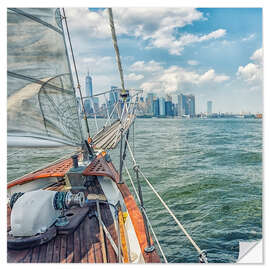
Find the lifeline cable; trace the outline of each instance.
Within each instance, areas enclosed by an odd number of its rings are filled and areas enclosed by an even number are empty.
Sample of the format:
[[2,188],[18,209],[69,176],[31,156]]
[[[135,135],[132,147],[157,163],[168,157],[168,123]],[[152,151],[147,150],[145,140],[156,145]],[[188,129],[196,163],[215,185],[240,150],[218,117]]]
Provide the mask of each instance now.
[[[144,208],[141,209],[145,212],[144,213],[151,230],[157,244],[162,255],[165,262],[166,263],[168,263],[167,259],[163,251],[158,239],[152,226],[150,221]],[[124,165],[132,186],[135,194],[136,194],[137,199],[140,203],[140,198],[135,187],[135,185],[130,174],[126,165],[125,163]]]

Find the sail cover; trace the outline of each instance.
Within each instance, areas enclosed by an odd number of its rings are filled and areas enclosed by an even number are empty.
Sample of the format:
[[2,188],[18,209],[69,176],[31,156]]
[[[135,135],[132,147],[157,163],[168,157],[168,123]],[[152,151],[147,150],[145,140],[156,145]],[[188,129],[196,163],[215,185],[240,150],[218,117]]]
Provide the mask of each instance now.
[[81,125],[78,112],[76,99],[65,41],[61,15],[59,9],[43,8],[9,8],[7,16],[7,48],[8,52],[7,63],[8,70],[7,75],[8,84],[7,91],[8,147],[38,147],[70,145],[71,146],[79,146],[82,141]]

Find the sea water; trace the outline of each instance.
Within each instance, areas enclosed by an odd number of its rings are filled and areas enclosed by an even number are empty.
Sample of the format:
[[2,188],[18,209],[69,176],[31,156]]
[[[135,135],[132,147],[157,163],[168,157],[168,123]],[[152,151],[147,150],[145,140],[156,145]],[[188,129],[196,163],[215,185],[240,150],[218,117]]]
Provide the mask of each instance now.
[[[207,251],[208,262],[235,262],[238,256],[239,246],[239,241],[250,241],[262,239],[262,182],[263,178],[262,157],[263,140],[262,135],[262,120],[258,119],[153,119],[136,119],[134,130],[130,130],[129,139],[131,147],[134,151],[135,159],[143,172],[200,248]],[[145,207],[149,218],[169,262],[182,262],[187,263],[198,262],[198,255],[195,249],[173,220],[142,178],[140,177]],[[59,158],[60,150],[51,150],[47,156],[35,149],[28,156],[19,152],[8,158],[8,180],[14,179],[26,170],[30,171],[39,167],[50,161],[52,154]],[[117,168],[119,164],[119,149],[109,152]],[[135,176],[132,170],[132,161],[128,155],[126,162],[135,181]],[[128,176],[124,173],[124,178],[132,191]],[[95,127],[93,119],[89,121],[92,131]],[[103,120],[98,119],[98,124]]]

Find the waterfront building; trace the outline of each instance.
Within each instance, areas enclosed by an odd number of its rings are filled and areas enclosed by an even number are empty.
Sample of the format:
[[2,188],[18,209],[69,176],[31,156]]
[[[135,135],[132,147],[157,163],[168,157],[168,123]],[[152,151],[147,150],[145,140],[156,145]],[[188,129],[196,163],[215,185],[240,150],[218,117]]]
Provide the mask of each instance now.
[[177,114],[177,108],[176,104],[172,103],[172,116],[176,116]]
[[153,115],[153,108],[154,94],[152,93],[148,93],[146,98],[147,108],[147,112],[149,115]]
[[159,102],[159,98],[156,97],[153,102],[153,114],[156,118],[157,117],[160,115],[159,105],[160,107]]
[[207,101],[207,114],[210,115],[212,114],[212,101]]
[[178,116],[180,116],[180,118],[183,114],[183,111],[182,98],[183,95],[181,94],[179,95],[177,95],[177,99],[178,103],[177,106]]
[[161,97],[159,100],[159,110],[160,116],[165,116],[165,98]]
[[91,116],[89,115],[93,113],[92,105],[91,107],[91,102],[89,98],[85,99],[84,100],[84,105],[85,111],[87,116]]
[[172,101],[165,101],[165,115],[168,116],[173,116],[173,110]]
[[91,102],[94,108],[94,112],[98,112],[99,108],[99,98],[97,97],[93,97],[92,100],[92,102]]
[[188,95],[189,110],[188,113],[190,116],[195,116],[195,96],[193,95]]
[[177,96],[178,98],[178,115],[180,116],[187,115],[193,117],[191,116],[195,116],[195,96],[193,95],[187,95],[181,94]]

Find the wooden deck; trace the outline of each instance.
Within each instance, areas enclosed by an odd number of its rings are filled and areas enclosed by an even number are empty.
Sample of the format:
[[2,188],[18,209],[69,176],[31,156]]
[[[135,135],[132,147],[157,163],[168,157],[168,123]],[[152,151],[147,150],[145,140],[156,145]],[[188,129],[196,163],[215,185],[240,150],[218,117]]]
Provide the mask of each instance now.
[[[76,230],[72,233],[68,235],[58,235],[53,239],[47,243],[33,248],[17,250],[8,249],[7,258],[8,263],[103,263],[101,245],[99,237],[99,228],[97,219],[94,217],[90,219],[86,216]],[[102,220],[110,233],[116,244],[117,244],[117,237],[111,212],[108,205],[100,204]],[[105,236],[106,251],[109,264],[110,263],[117,263],[117,257],[108,239]],[[89,194],[104,194],[97,180],[96,181],[95,185],[89,188]],[[58,185],[50,188],[50,190],[61,190],[64,185]],[[96,210],[96,206],[91,206],[88,211]],[[9,226],[10,219],[10,211],[8,211],[8,223]],[[88,192],[85,192],[86,197]],[[11,228],[8,226],[8,230]]]
[[[100,238],[98,220],[93,216],[90,220],[87,214],[73,233],[66,235],[58,235],[53,239],[47,243],[36,247],[20,250],[8,249],[7,256],[8,263],[99,263],[103,263],[103,259]],[[146,254],[145,249],[147,242],[145,228],[142,215],[135,201],[126,184],[119,184],[119,175],[111,161],[107,162],[100,153],[93,162],[84,170],[83,175],[87,176],[94,175],[98,175],[111,178],[116,184],[123,197],[126,206],[136,234],[143,258],[146,263],[159,263],[160,259],[156,251]],[[109,206],[105,204],[100,204],[102,220],[112,237],[117,246],[118,243],[114,222]],[[19,179],[8,184],[8,189],[15,185],[22,185],[29,182],[43,177],[44,170],[52,176],[49,167],[29,175],[23,179]],[[105,243],[106,247],[107,261],[114,264],[118,259],[107,237],[105,236]],[[87,191],[84,191],[86,198],[88,194],[104,195],[101,186],[96,178]],[[70,158],[65,161],[59,162],[51,167],[58,173],[64,174],[67,169],[70,165]],[[63,183],[58,182],[46,189],[60,191],[65,187]],[[7,213],[7,231],[10,231],[10,209],[8,206]],[[89,213],[97,210],[95,205],[89,207]],[[154,244],[152,238],[151,243]]]

